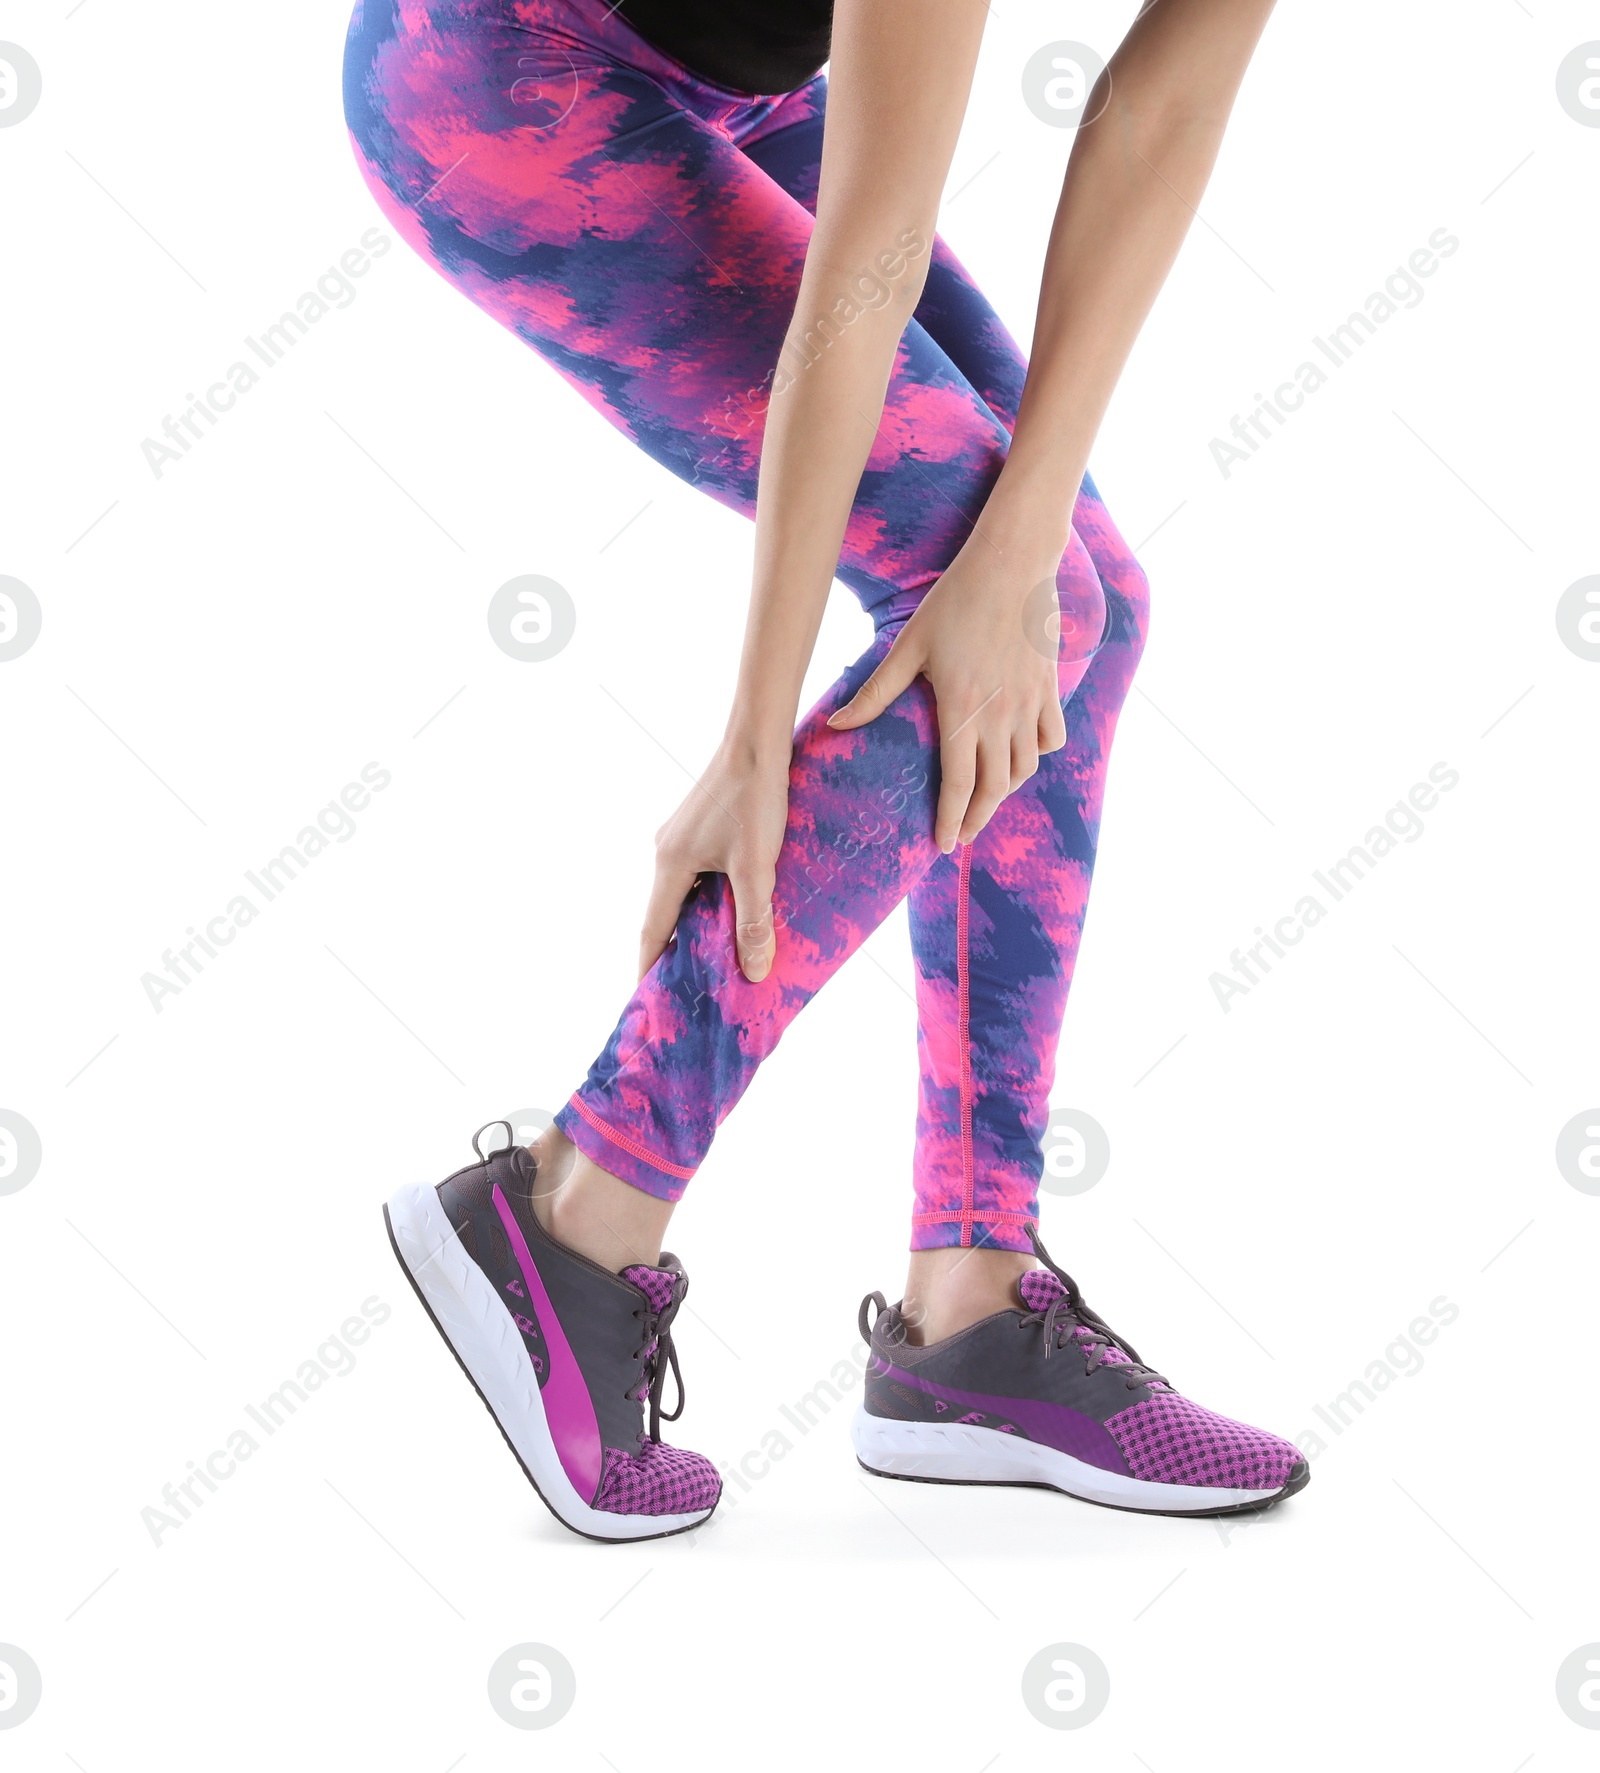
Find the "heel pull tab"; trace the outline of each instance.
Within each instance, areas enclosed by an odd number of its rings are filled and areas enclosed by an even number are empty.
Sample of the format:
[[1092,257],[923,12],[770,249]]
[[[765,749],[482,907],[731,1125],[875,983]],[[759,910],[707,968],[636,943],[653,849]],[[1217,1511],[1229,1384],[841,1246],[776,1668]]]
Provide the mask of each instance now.
[[872,1291],[862,1300],[858,1315],[858,1325],[862,1340],[871,1346],[873,1325],[869,1325],[867,1314],[868,1306],[876,1304],[876,1312],[873,1322],[887,1309],[887,1301],[881,1292]]
[[486,1153],[482,1148],[480,1142],[482,1135],[492,1127],[503,1126],[507,1133],[507,1149],[515,1147],[515,1131],[510,1120],[498,1119],[486,1123],[477,1130],[472,1137],[473,1148],[480,1161],[487,1162],[491,1153]]

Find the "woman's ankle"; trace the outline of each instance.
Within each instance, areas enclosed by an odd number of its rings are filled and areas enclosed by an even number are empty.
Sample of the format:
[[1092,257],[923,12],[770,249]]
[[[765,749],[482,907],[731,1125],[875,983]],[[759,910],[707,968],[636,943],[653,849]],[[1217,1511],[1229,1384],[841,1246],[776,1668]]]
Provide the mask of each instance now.
[[674,1208],[597,1166],[553,1125],[530,1146],[538,1163],[532,1205],[540,1226],[558,1242],[614,1273],[634,1264],[659,1265],[662,1239]]
[[999,1311],[1018,1306],[1017,1279],[1036,1265],[1031,1254],[1001,1250],[949,1248],[912,1252],[902,1307],[909,1340],[914,1346],[938,1342]]

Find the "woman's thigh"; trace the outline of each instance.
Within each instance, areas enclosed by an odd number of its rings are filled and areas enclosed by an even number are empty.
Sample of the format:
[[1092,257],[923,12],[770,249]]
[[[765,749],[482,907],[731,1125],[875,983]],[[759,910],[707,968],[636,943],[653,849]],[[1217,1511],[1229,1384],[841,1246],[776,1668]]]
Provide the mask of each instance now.
[[[767,392],[788,330],[812,225],[811,213],[717,127],[677,104],[660,83],[635,68],[490,17],[379,3],[382,26],[353,26],[346,90],[352,137],[364,177],[396,230],[457,288],[537,351],[601,413],[662,465],[734,508],[753,514]],[[1006,430],[929,334],[913,321],[902,339],[881,422],[846,533],[839,575],[879,619],[904,612],[947,566],[969,533],[1005,454]],[[835,325],[848,324],[849,287],[829,309]]]
[[[1021,349],[980,288],[942,236],[936,235],[915,320],[941,348],[1008,431],[1013,430],[1028,365]],[[820,77],[739,144],[744,152],[812,215],[816,208],[826,104],[826,81]]]

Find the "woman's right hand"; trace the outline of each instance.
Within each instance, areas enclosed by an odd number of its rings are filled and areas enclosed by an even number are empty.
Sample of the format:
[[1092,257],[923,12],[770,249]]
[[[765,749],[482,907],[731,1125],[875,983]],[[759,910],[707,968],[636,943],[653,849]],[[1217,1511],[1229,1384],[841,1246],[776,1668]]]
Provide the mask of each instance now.
[[739,968],[747,979],[757,983],[770,972],[776,945],[772,902],[776,863],[787,823],[790,742],[765,746],[729,734],[690,794],[657,833],[655,879],[640,938],[639,975],[642,979],[670,943],[685,899],[705,872],[727,876],[734,898]]

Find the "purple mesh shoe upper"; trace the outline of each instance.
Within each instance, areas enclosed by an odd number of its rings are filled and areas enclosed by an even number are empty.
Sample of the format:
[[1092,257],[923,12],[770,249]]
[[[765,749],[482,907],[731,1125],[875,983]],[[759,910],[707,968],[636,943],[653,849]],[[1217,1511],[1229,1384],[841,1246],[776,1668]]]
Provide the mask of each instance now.
[[703,1455],[647,1440],[639,1452],[631,1454],[616,1448],[606,1449],[601,1485],[593,1507],[603,1512],[657,1516],[709,1509],[720,1496],[721,1480],[712,1461]]
[[1223,1417],[1172,1391],[1156,1393],[1107,1419],[1105,1427],[1115,1439],[1133,1476],[1155,1482],[1268,1490],[1282,1485],[1302,1456],[1296,1447],[1272,1434]]

